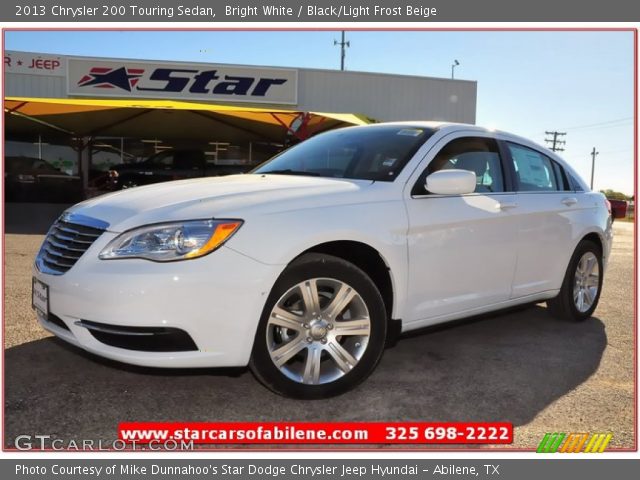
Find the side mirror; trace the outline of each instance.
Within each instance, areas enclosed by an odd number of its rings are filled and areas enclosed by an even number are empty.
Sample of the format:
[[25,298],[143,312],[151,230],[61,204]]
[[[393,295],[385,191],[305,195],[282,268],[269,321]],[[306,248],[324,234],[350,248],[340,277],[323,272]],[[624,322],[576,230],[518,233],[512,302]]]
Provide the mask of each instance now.
[[426,179],[425,187],[428,192],[441,195],[456,195],[474,193],[476,186],[476,173],[466,170],[459,170],[454,169],[450,170],[443,170],[437,171],[429,175]]

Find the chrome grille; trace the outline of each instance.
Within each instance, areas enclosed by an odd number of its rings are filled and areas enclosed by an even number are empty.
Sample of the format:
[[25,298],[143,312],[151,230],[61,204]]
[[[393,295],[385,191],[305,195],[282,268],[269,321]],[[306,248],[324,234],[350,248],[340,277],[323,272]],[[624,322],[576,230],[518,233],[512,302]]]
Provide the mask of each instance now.
[[[104,228],[98,228],[98,225],[102,226],[102,222],[96,221],[90,221],[94,226],[77,223],[72,215],[63,215],[50,229],[36,259],[36,264],[39,270],[46,274],[61,275],[68,271],[103,232],[108,225],[104,224]],[[81,217],[88,221],[87,217]]]

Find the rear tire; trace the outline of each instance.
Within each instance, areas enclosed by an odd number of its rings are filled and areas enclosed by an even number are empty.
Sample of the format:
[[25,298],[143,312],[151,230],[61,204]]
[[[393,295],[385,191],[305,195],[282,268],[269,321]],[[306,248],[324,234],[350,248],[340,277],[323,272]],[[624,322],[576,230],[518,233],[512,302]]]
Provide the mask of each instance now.
[[347,261],[330,255],[312,253],[303,255],[291,263],[276,282],[267,300],[257,331],[249,367],[259,381],[276,393],[293,398],[310,399],[326,398],[344,393],[363,381],[375,368],[383,353],[387,330],[387,315],[382,297],[372,280],[359,268]]
[[561,289],[557,297],[547,301],[549,312],[556,318],[572,321],[583,321],[590,317],[597,307],[602,289],[603,274],[602,252],[599,245],[589,240],[583,240],[578,245],[569,263]]

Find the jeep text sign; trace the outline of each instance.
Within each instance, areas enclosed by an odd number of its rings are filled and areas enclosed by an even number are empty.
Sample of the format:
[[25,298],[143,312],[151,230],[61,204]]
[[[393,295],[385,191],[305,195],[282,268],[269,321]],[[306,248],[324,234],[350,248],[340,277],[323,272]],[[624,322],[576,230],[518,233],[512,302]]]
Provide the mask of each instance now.
[[158,62],[103,61],[86,59],[68,58],[67,90],[69,95],[86,97],[91,96],[122,98],[159,98],[164,99],[285,104],[297,104],[297,70],[275,68],[243,67],[209,64],[181,64]]
[[55,76],[64,76],[66,69],[66,61],[64,57],[53,55],[14,51],[4,51],[4,63],[5,73],[12,73],[36,75]]

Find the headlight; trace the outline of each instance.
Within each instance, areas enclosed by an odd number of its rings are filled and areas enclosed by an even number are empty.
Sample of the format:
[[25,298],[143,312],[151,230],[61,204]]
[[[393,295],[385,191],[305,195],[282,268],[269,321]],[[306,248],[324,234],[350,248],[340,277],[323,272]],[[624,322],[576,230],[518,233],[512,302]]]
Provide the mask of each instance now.
[[163,262],[195,258],[208,254],[223,245],[239,228],[242,224],[242,220],[196,220],[192,221],[175,222],[151,225],[137,228],[123,233],[110,242],[99,255],[102,260],[129,258],[139,258]]

